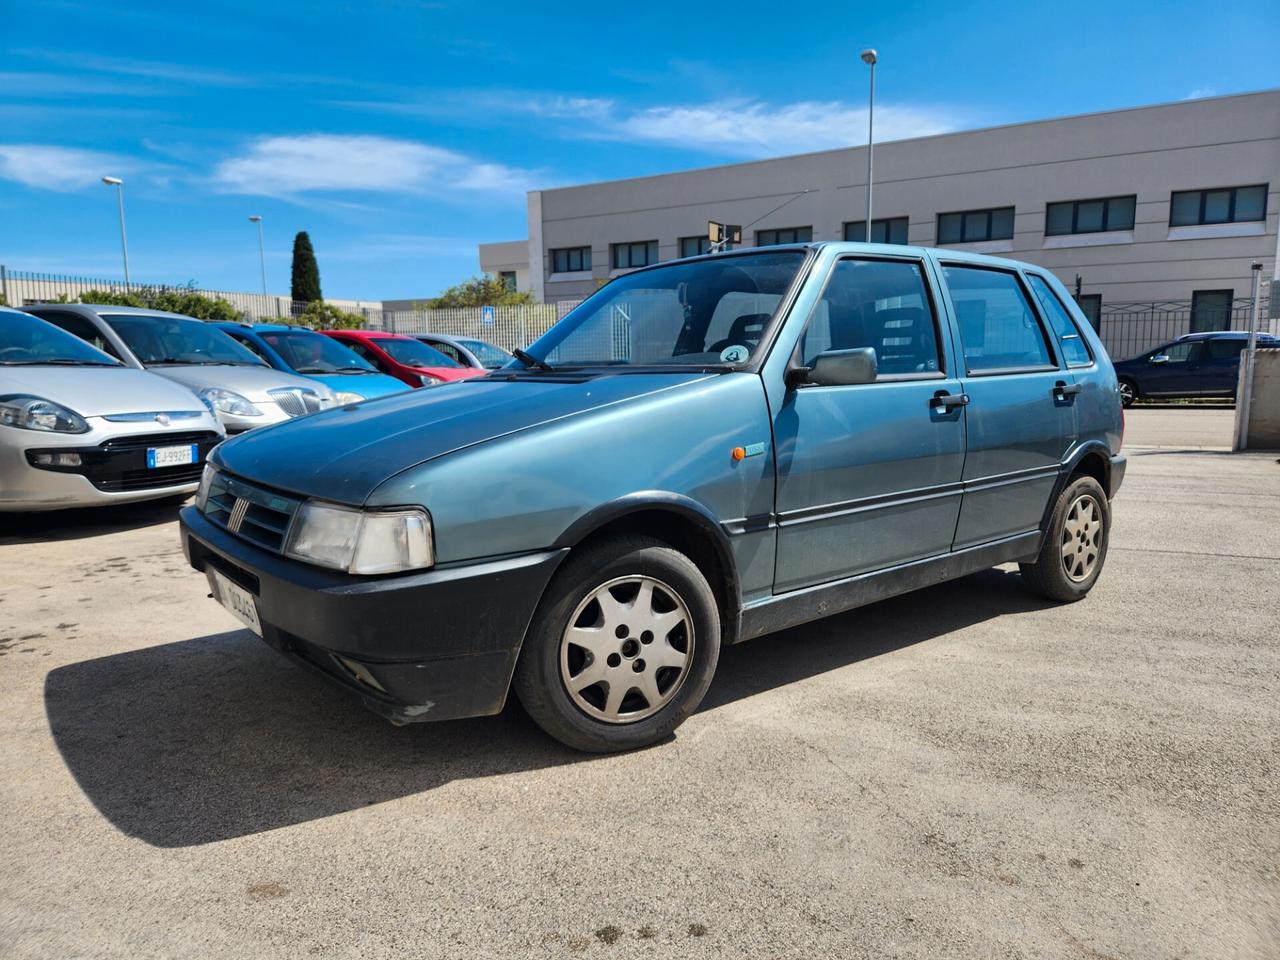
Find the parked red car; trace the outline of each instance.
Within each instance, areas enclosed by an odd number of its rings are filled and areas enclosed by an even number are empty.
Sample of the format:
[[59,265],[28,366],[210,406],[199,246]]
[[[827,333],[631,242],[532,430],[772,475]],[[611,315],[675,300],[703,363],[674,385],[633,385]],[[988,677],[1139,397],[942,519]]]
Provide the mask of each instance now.
[[395,377],[413,387],[426,386],[484,375],[487,371],[465,367],[439,351],[412,337],[381,331],[355,330],[324,330],[323,334],[338,340],[375,366],[380,371]]

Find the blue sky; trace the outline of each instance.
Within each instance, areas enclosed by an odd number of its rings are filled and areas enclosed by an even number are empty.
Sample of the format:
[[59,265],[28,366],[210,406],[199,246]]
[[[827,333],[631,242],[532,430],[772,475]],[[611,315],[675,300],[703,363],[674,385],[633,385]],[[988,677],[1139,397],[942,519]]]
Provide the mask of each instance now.
[[114,193],[98,181],[103,174],[124,177],[133,279],[250,291],[259,286],[256,237],[247,215],[264,216],[270,291],[287,292],[290,248],[296,230],[311,232],[328,297],[377,299],[424,296],[477,272],[476,242],[525,237],[525,190],[842,146],[865,140],[866,69],[856,58],[863,46],[877,46],[877,137],[885,139],[1280,86],[1280,70],[1262,6],[1215,3],[837,3],[811,7],[754,1],[632,4],[291,0],[189,4],[63,0],[0,0],[0,262],[12,268],[116,278],[121,272]]

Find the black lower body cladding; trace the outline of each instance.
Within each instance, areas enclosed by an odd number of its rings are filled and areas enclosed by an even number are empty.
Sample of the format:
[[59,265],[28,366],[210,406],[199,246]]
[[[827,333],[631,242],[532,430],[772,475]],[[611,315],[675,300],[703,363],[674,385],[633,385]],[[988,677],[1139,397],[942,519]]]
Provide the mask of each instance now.
[[395,722],[438,720],[494,714],[502,709],[525,632],[547,584],[568,550],[555,550],[499,560],[386,577],[356,577],[294,561],[251,545],[209,522],[192,507],[181,511],[181,541],[190,564],[200,572],[213,568],[254,595],[265,642],[296,661],[318,671],[361,697],[369,708]]

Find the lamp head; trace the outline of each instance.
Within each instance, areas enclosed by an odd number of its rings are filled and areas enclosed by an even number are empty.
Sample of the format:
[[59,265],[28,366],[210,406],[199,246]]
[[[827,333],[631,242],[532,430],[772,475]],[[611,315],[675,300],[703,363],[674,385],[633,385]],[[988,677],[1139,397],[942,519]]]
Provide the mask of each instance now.
[[863,62],[869,65],[875,65],[878,61],[878,55],[876,50],[872,48],[868,48],[861,52],[860,57]]
[[250,215],[247,219],[251,222],[257,223],[261,222],[262,218],[260,215]]
[[115,177],[105,176],[101,178],[103,183],[107,185],[122,185],[122,179]]

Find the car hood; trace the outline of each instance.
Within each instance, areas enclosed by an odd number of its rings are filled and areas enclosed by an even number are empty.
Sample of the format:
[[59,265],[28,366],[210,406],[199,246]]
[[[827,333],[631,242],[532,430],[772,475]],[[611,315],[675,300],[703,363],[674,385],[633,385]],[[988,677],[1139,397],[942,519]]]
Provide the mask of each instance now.
[[542,424],[701,380],[709,375],[698,373],[615,374],[582,378],[525,376],[477,379],[425,388],[326,411],[316,415],[255,430],[222,444],[212,458],[215,464],[241,476],[288,492],[349,504],[362,504],[379,484],[402,471],[457,450]]
[[206,411],[201,401],[186,387],[138,369],[127,367],[30,366],[26,367],[0,367],[0,394],[29,394],[61,404],[86,417],[149,412]]
[[308,379],[323,384],[336,392],[355,392],[369,399],[407,391],[410,387],[398,379],[385,374],[375,373],[366,374],[300,374]]
[[309,388],[326,397],[332,397],[332,392],[323,384],[311,379],[265,366],[231,365],[152,365],[147,368],[150,372],[178,382],[196,391],[210,387],[217,387],[233,391],[254,402],[269,402],[268,390],[284,388]]

